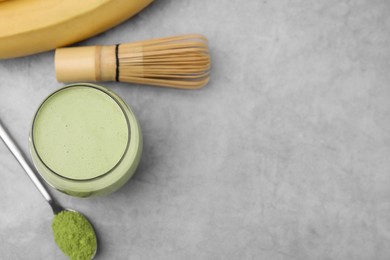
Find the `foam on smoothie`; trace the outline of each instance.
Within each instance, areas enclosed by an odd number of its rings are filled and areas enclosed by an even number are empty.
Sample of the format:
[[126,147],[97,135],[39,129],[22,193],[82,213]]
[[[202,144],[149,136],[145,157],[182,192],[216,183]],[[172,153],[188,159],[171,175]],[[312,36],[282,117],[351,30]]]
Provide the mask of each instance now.
[[36,116],[33,127],[33,140],[38,154],[47,167],[59,175],[69,178],[78,180],[95,178],[106,173],[118,164],[126,150],[129,137],[129,132],[127,120],[120,106],[106,93],[96,88],[77,86],[73,86],[56,92],[43,103]]

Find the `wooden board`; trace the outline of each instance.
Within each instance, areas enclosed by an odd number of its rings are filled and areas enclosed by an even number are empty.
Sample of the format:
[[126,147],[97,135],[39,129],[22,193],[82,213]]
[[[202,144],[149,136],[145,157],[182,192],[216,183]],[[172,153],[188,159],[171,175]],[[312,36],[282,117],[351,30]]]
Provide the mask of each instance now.
[[0,1],[0,58],[10,58],[28,55],[45,51],[68,45],[88,38],[104,31],[120,23],[139,12],[154,0],[17,0],[13,1]]

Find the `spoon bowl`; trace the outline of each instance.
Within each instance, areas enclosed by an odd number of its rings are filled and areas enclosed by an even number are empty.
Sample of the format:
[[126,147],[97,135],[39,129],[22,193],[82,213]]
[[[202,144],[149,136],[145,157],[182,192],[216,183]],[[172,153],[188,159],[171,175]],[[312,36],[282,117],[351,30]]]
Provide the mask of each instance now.
[[[57,214],[56,213],[52,223],[52,228],[55,242],[58,246],[63,252],[63,253],[71,258],[75,258],[79,259],[80,257],[84,259],[88,254],[92,257],[90,259],[94,258],[97,252],[97,242],[96,233],[91,223],[84,215],[79,212],[72,209],[66,208]],[[95,249],[92,253],[89,249]],[[85,241],[82,243],[79,241]]]

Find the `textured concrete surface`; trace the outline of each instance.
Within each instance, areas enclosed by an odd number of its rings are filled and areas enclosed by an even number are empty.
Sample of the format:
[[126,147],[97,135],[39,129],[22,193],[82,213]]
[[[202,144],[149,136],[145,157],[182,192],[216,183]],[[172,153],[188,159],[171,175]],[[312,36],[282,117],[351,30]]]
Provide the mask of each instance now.
[[[120,191],[107,197],[91,199],[77,199],[52,191],[62,204],[80,210],[90,218],[98,231],[100,241],[98,259],[390,259],[390,88],[390,2],[386,0],[310,0],[238,1],[159,0],[141,14],[117,27],[78,45],[108,44],[197,31],[209,37],[213,61],[212,82],[200,91],[184,91],[125,84],[105,84],[124,98],[136,113],[142,126],[145,140],[145,150],[141,165],[135,177]],[[0,144],[0,259],[65,259],[53,241],[50,228],[51,211],[4,145]],[[26,152],[29,127],[35,110],[44,97],[62,85],[54,80],[53,51],[29,57],[0,61],[0,115]]]

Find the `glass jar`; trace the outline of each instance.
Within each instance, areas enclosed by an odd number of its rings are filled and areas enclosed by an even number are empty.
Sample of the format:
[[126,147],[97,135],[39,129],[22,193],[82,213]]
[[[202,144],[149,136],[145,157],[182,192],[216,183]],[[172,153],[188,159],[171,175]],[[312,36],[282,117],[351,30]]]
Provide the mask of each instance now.
[[72,196],[85,197],[108,194],[115,191],[124,185],[134,173],[140,161],[142,150],[142,138],[141,129],[135,116],[131,110],[119,96],[106,88],[92,84],[79,83],[65,86],[48,96],[39,107],[34,117],[30,133],[29,144],[33,162],[42,178],[50,185],[56,189]]

